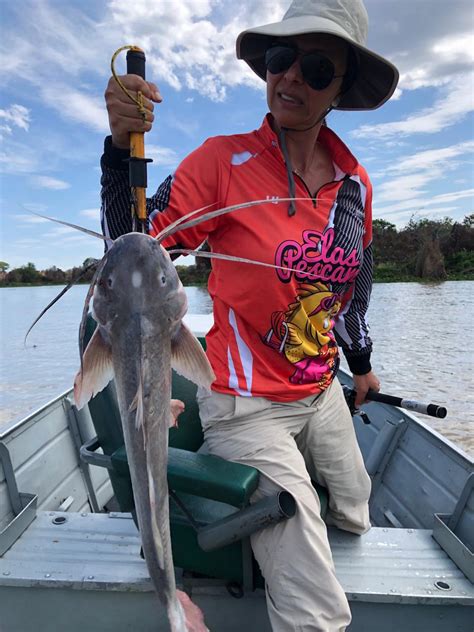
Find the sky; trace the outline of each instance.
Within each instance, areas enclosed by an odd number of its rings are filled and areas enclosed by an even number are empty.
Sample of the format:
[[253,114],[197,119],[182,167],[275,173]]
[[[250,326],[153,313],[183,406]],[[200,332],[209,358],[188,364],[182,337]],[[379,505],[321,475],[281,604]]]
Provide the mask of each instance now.
[[[66,269],[79,265],[88,257],[101,257],[103,247],[100,241],[36,217],[30,211],[42,213],[100,231],[100,157],[109,126],[103,96],[110,74],[110,58],[118,46],[135,43],[146,51],[148,79],[158,84],[164,101],[155,111],[156,120],[152,132],[146,136],[146,156],[154,159],[148,171],[149,195],[186,155],[210,136],[246,132],[259,127],[267,110],[264,84],[235,54],[235,39],[241,30],[281,19],[290,0],[107,0],[0,0],[2,75],[0,97],[0,193],[1,227],[0,259],[14,268],[32,261],[39,270],[55,266]],[[473,161],[474,139],[474,5],[471,0],[365,0],[370,19],[368,47],[391,60],[400,69],[400,82],[394,97],[380,109],[364,112],[332,112],[328,122],[368,171],[374,186],[373,216],[402,227],[413,217],[461,219],[473,211],[474,175]],[[116,62],[119,73],[125,72],[125,54]]]

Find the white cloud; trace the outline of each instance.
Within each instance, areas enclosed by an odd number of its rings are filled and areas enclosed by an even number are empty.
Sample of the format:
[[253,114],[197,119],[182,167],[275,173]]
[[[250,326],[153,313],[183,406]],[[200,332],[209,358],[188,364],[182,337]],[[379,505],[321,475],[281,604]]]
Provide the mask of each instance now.
[[458,77],[448,85],[439,89],[440,98],[431,106],[409,115],[405,119],[373,125],[364,125],[350,133],[357,138],[367,138],[374,137],[378,139],[405,136],[416,134],[430,134],[437,133],[450,126],[461,122],[469,112],[474,110],[473,90],[465,89],[470,85],[474,90],[474,76],[472,72]]
[[141,1],[132,5],[126,0],[114,0],[109,3],[109,10],[113,22],[128,40],[136,42],[147,51],[147,60],[150,70],[149,76],[159,83],[163,82],[178,90],[185,86],[214,101],[222,101],[226,96],[226,87],[240,84],[261,86],[261,82],[244,63],[235,58],[234,41],[239,32],[249,27],[249,16],[252,16],[252,24],[261,24],[274,21],[282,16],[288,4],[285,0],[281,0],[270,3],[253,0],[242,3],[225,3],[214,0],[182,0],[178,3],[159,2],[153,3]]
[[[39,213],[43,213],[47,210],[47,206],[45,204],[33,202],[26,202],[22,203],[23,208],[27,210]],[[22,216],[25,217],[30,217],[28,216]]]
[[62,190],[70,188],[70,184],[62,180],[48,176],[37,175],[32,177],[31,181],[33,185],[39,188],[43,188],[53,190]]
[[152,159],[153,161],[149,166],[165,166],[171,168],[175,168],[179,162],[179,157],[173,149],[152,144],[146,144],[146,157]]
[[400,90],[415,90],[422,87],[436,87],[449,82],[454,76],[468,72],[472,69],[474,45],[473,40],[473,19],[472,0],[457,0],[453,2],[444,2],[440,0],[419,0],[414,2],[386,0],[366,0],[370,23],[369,32],[369,47],[391,60],[400,69]]
[[[243,85],[261,87],[262,83],[243,62],[235,58],[234,42],[238,33],[248,27],[279,20],[288,7],[288,0],[276,0],[272,3],[252,0],[237,3],[218,0],[154,0],[115,0],[94,4],[94,9],[88,9],[88,3],[55,3],[45,1],[25,3],[28,10],[10,7],[20,27],[15,31],[5,30],[2,44],[4,64],[10,71],[6,81],[20,78],[43,90],[49,105],[59,110],[62,115],[102,132],[104,121],[97,111],[93,95],[79,83],[82,75],[89,81],[92,75],[107,76],[107,65],[96,61],[108,59],[118,43],[130,41],[143,47],[147,52],[148,76],[177,90],[186,86],[213,100],[223,100],[229,86]],[[446,3],[423,3],[424,10],[419,10],[419,3],[367,1],[371,24],[369,46],[398,63],[401,73],[400,89],[393,98],[399,97],[402,90],[439,85],[449,81],[452,76],[468,70],[472,64],[472,7],[469,1],[457,0],[455,10]],[[44,87],[58,83],[58,78],[68,86],[66,92],[76,96],[77,106],[62,98],[62,90],[56,90],[56,105],[50,89]],[[123,71],[124,62],[120,60],[117,66]]]
[[25,144],[17,142],[9,139],[9,143],[3,142],[0,152],[0,169],[2,173],[16,175],[29,174],[36,171],[39,166],[39,160],[36,151],[31,147]]
[[[199,132],[199,125],[193,117],[185,117],[179,118],[173,113],[169,112],[163,115],[164,119],[163,122],[166,127],[171,127],[175,129],[189,137],[194,138]],[[186,99],[186,103],[192,103],[195,99]]]
[[[474,62],[474,37],[472,32],[468,33],[451,35],[443,38],[432,47],[433,54],[441,56],[444,60],[453,61],[461,61],[464,63]],[[471,14],[471,19],[473,18],[472,12]],[[473,24],[471,20],[471,27]]]
[[448,214],[461,208],[457,206],[446,206],[446,204],[472,198],[474,190],[465,188],[457,191],[451,191],[440,194],[433,194],[431,187],[449,177],[453,171],[460,171],[467,168],[471,159],[474,148],[474,141],[466,141],[452,146],[427,150],[415,153],[398,160],[386,168],[383,180],[374,186],[374,217],[395,216],[394,221],[400,222],[414,213],[420,213],[425,216],[430,215]]
[[71,234],[77,235],[82,237],[83,235],[82,233],[78,235],[78,231],[75,229],[71,227],[67,226],[56,226],[49,231],[48,232],[46,236],[51,236],[66,235]]
[[458,200],[467,198],[468,199],[474,199],[474,189],[469,189],[448,193],[440,194],[431,199],[436,203],[457,201]]
[[[94,11],[89,11],[85,5],[28,2],[28,11],[19,11],[10,6],[10,11],[15,12],[16,29],[6,30],[0,46],[4,63],[10,70],[5,82],[20,80],[35,87],[43,100],[64,118],[84,124],[102,134],[108,123],[101,94],[91,93],[90,86],[81,83],[82,77],[88,83],[99,74],[104,84],[108,70],[106,61],[120,42],[132,42],[144,48],[147,55],[147,76],[159,83],[164,83],[179,91],[184,85],[215,101],[225,99],[226,87],[240,84],[261,86],[261,82],[244,64],[235,58],[234,42],[238,32],[249,26],[249,15],[255,24],[270,22],[280,18],[286,9],[287,0],[276,0],[272,3],[251,0],[237,5],[216,0],[182,0],[178,2],[138,0],[132,4],[127,0],[112,0],[105,5],[98,4]],[[117,62],[118,73],[123,73],[125,54]],[[97,17],[93,20],[86,13],[95,13]]]
[[38,223],[48,223],[47,219],[32,215],[18,214],[14,215],[18,220],[22,222],[35,224]]
[[415,90],[420,88],[446,85],[450,84],[453,76],[463,74],[472,67],[474,60],[474,36],[472,32],[446,36],[431,44],[425,43],[425,48],[423,56],[412,57],[406,70],[404,60],[401,65],[402,69],[400,80],[400,88],[404,90]]
[[437,174],[441,170],[446,168],[453,169],[459,165],[459,159],[463,160],[469,156],[474,150],[474,140],[469,140],[458,144],[442,148],[436,148],[418,152],[400,159],[394,164],[389,167],[388,171],[395,173],[411,173],[415,171],[424,170],[429,172],[436,168]]
[[65,84],[50,84],[41,88],[41,95],[45,103],[60,114],[63,119],[81,123],[93,130],[102,134],[109,133],[108,117],[102,97],[94,96],[70,87]]
[[416,219],[427,218],[431,219],[449,216],[453,216],[457,210],[458,219],[464,214],[455,206],[450,206],[435,208],[430,207],[432,206],[422,206],[414,205],[407,210],[393,209],[388,212],[385,208],[382,213],[378,213],[373,217],[383,219],[387,219],[398,226],[405,225],[412,219]]
[[[9,108],[5,109],[0,109],[0,119],[7,121],[15,126],[20,128],[26,131],[28,131],[31,120],[30,115],[30,110],[22,105],[16,104],[12,104]],[[7,127],[11,132],[11,129],[8,125]]]
[[22,247],[38,246],[41,244],[41,240],[32,238],[21,238],[23,239],[16,240],[14,243],[15,246]]
[[80,210],[79,215],[93,219],[97,219],[98,221],[100,214],[100,212],[98,208],[93,208],[89,209]]

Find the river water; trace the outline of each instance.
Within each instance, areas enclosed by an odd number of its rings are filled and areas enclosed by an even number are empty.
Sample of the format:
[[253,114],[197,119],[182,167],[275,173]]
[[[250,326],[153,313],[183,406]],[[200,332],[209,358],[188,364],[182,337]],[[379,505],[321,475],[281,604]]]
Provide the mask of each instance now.
[[[374,342],[373,367],[381,381],[383,392],[447,406],[448,415],[445,421],[419,416],[427,423],[470,454],[474,456],[474,400],[473,367],[474,335],[473,326],[474,304],[474,281],[460,281],[437,284],[401,283],[375,284],[368,317]],[[0,428],[44,404],[71,386],[79,364],[77,334],[87,287],[83,285],[72,288],[32,330],[25,348],[23,340],[28,327],[46,304],[59,292],[60,288],[50,286],[40,287],[0,288]],[[213,310],[206,288],[188,287],[189,313],[208,314]]]

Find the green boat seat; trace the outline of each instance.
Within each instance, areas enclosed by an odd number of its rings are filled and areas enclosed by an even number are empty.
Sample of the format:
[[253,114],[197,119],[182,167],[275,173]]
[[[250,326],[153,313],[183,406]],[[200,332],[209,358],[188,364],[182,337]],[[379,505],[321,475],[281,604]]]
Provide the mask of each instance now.
[[[202,551],[197,538],[197,529],[215,524],[249,506],[251,497],[258,485],[259,473],[255,468],[225,460],[219,457],[197,452],[204,442],[196,396],[197,386],[173,371],[172,378],[172,397],[184,401],[185,409],[179,418],[179,426],[169,430],[168,484],[174,495],[170,500],[170,520],[174,565],[187,572],[238,583],[247,589],[263,586],[263,579],[252,555],[248,537],[212,551]],[[121,511],[134,513],[133,493],[115,388],[112,382],[89,402],[89,410],[97,435],[96,439],[81,447],[81,458],[88,463],[107,467],[115,496]],[[324,517],[327,506],[327,494],[323,488],[317,488]],[[87,323],[85,342],[89,340],[97,323],[90,316]],[[205,339],[200,339],[201,343],[205,349]],[[101,447],[103,455],[96,452]]]
[[[251,496],[258,486],[258,471],[254,468],[231,462],[215,456],[196,453],[187,450],[176,448],[170,446],[168,453],[168,485],[172,489],[234,506],[240,508],[249,504]],[[123,475],[129,475],[129,470],[125,446],[123,446],[111,455],[111,460],[115,471]]]

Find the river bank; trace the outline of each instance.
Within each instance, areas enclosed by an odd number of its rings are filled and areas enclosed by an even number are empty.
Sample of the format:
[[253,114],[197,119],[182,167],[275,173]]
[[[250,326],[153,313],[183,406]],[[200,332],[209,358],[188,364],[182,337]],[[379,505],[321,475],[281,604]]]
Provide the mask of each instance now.
[[[447,278],[443,279],[429,278],[420,278],[413,275],[392,275],[385,272],[379,273],[375,269],[373,280],[374,283],[404,283],[437,284],[446,282],[461,281],[474,281],[474,272],[454,274],[448,274]],[[185,287],[207,287],[208,274],[203,274],[197,275],[194,271],[191,275],[178,271],[180,277],[182,282]],[[45,282],[43,279],[36,282],[32,282],[24,283],[20,282],[12,283],[7,283],[0,281],[0,288],[34,287],[55,286],[65,287],[66,282],[57,281],[53,282]],[[90,280],[80,280],[74,285],[90,285]],[[181,266],[182,268],[193,267],[195,266]]]

